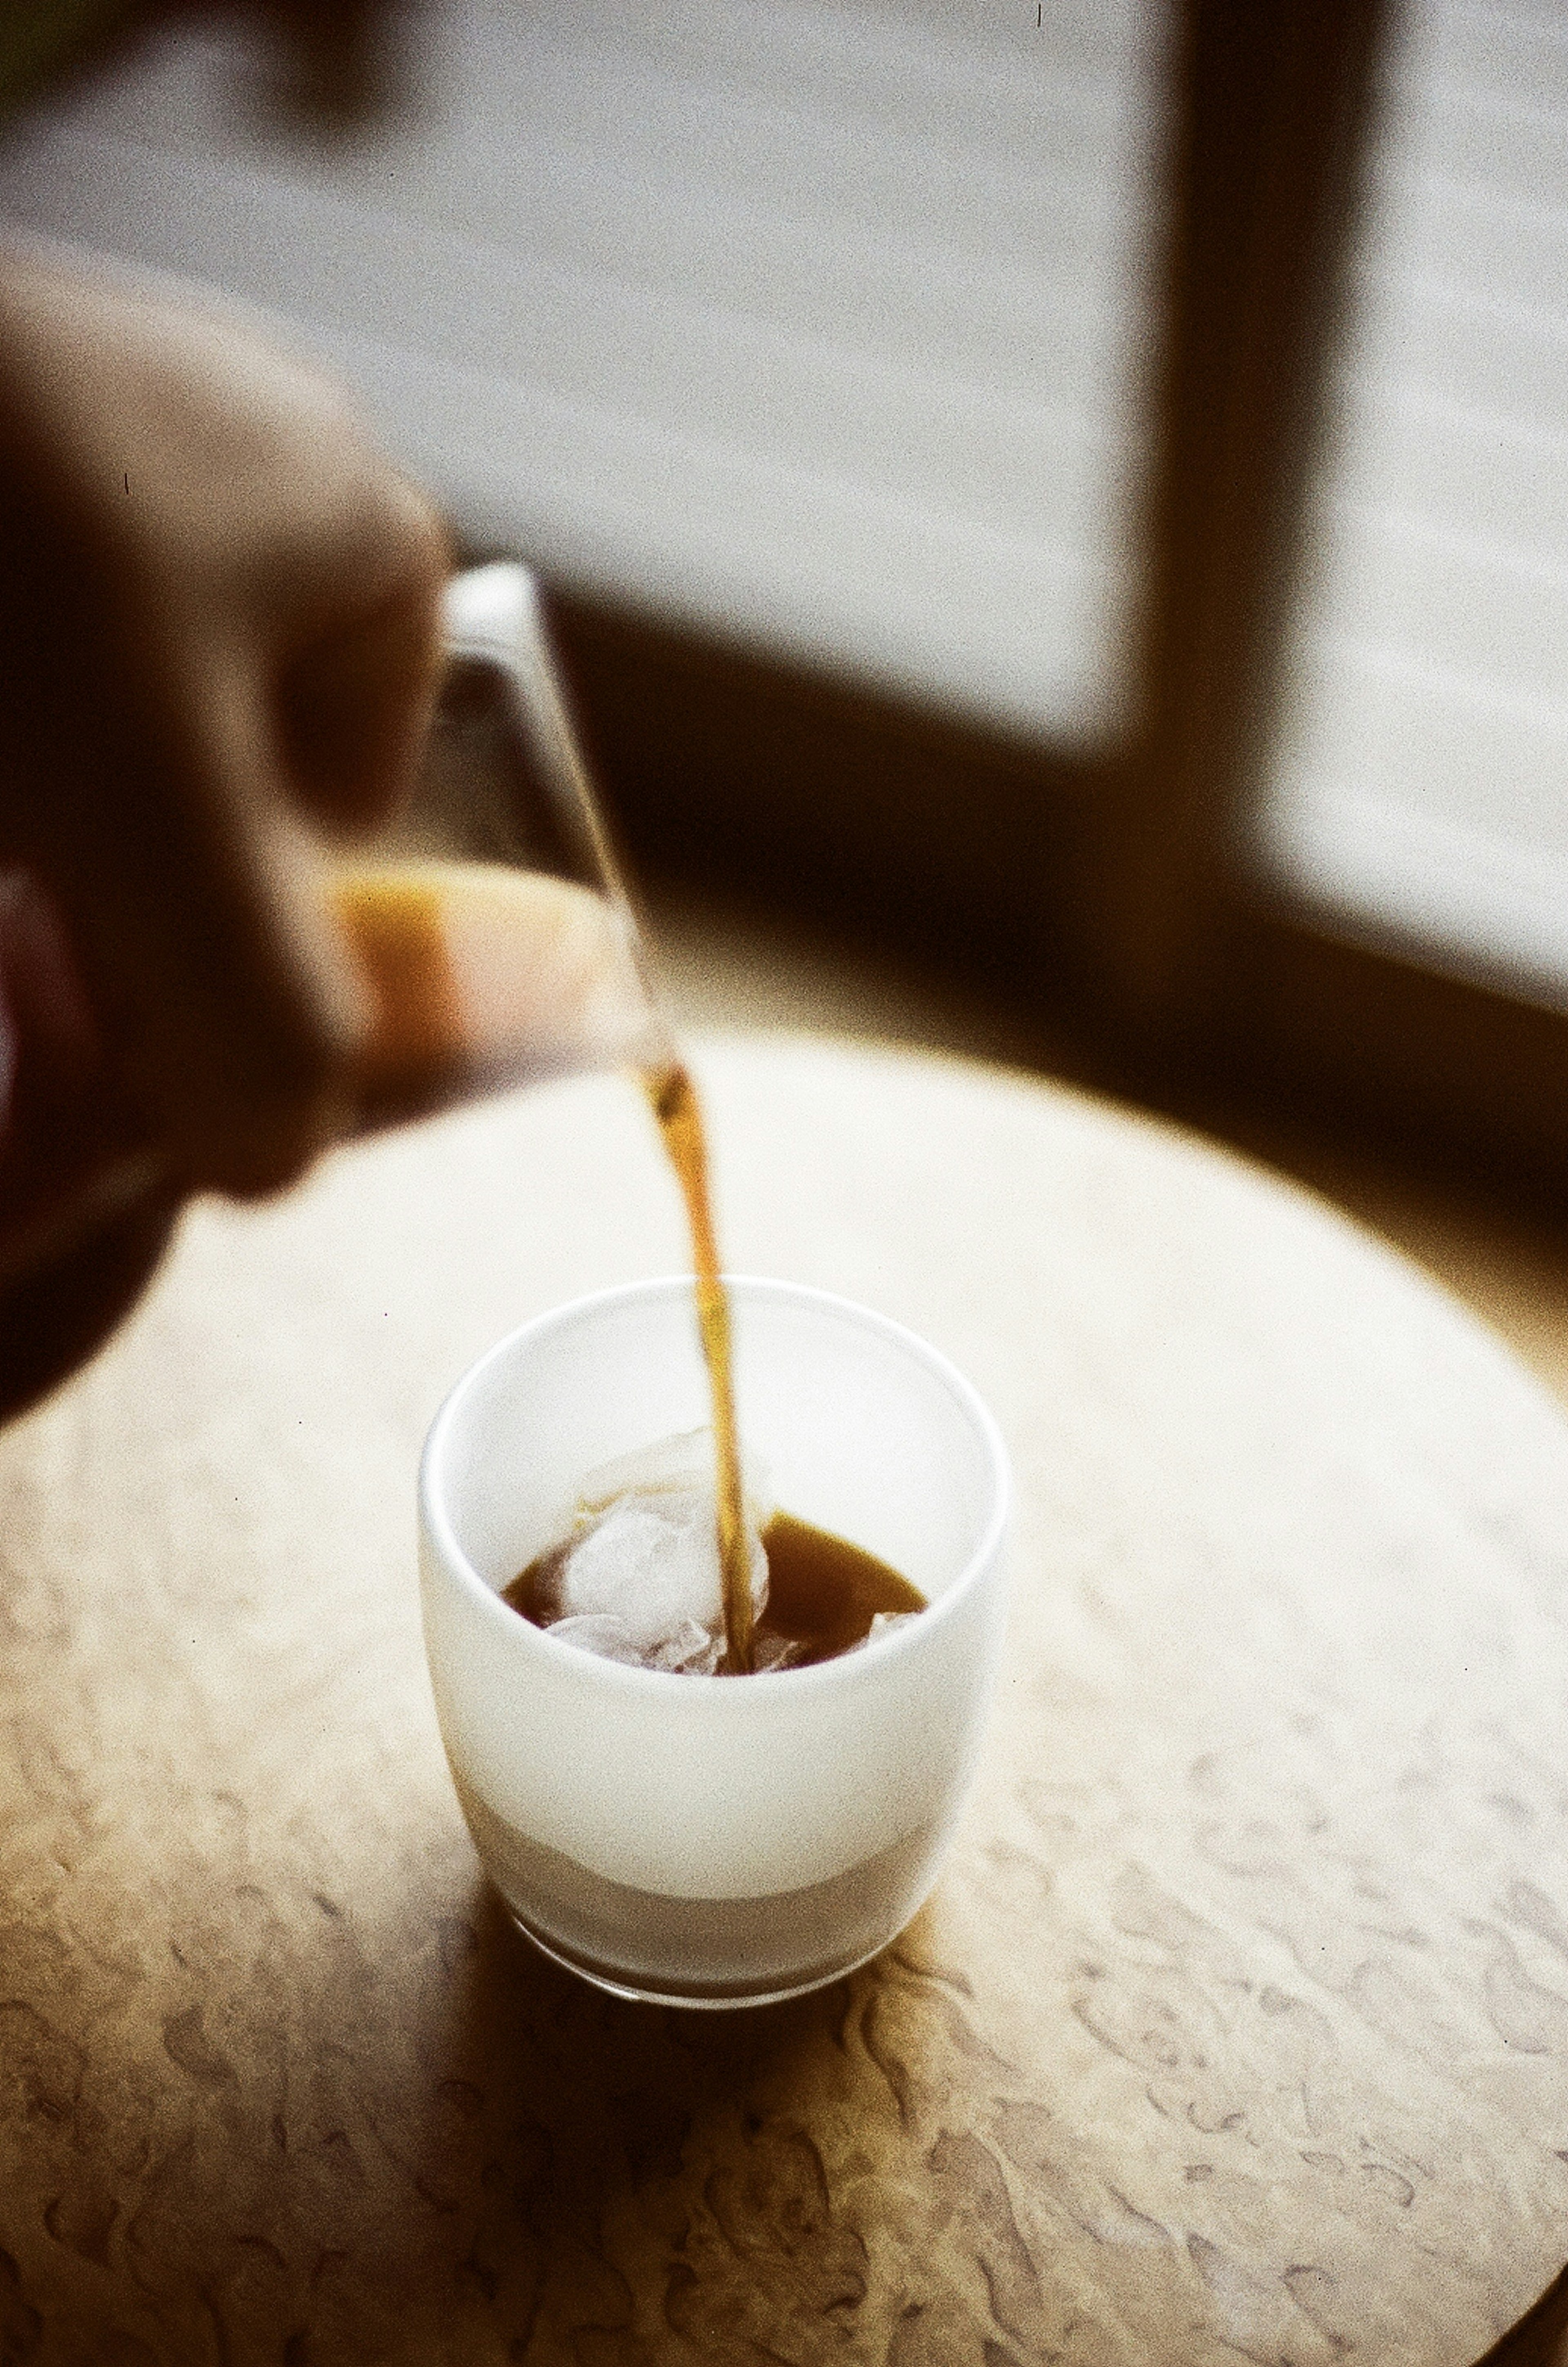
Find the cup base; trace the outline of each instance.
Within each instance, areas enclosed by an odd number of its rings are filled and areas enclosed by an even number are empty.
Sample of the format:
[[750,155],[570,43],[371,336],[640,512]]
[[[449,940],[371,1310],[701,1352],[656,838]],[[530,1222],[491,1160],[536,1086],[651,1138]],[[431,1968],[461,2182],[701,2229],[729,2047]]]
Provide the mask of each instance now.
[[[922,1824],[887,1848],[817,1884],[787,1891],[734,1897],[691,1897],[629,1886],[594,1872],[501,1818],[453,1765],[454,1782],[478,1852],[512,1920],[550,1959],[621,1998],[704,2009],[778,2001],[829,1985],[877,1954],[912,1918],[931,1886],[946,1838],[945,1819]],[[703,1679],[669,1679],[671,1684],[711,1682]]]
[[577,1957],[556,1942],[545,1938],[502,1898],[508,1918],[524,1938],[547,1959],[606,1994],[626,2002],[675,2008],[684,2010],[725,2011],[784,2003],[835,1985],[872,1961],[898,1936],[896,1931],[852,1960],[826,1970],[818,1969],[793,1985],[720,1994],[690,1992],[677,1988],[640,1987],[616,1977],[610,1970]]

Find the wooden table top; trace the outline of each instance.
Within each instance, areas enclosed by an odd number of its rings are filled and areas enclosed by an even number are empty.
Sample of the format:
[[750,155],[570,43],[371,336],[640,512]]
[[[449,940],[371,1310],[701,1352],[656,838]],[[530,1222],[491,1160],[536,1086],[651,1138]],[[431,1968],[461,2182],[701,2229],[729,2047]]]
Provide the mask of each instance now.
[[1310,1200],[1172,1132],[994,1070],[789,1039],[709,1047],[705,1079],[731,1264],[836,1287],[915,1325],[970,1372],[1009,1434],[1020,1486],[1012,1654],[980,1787],[935,1900],[894,1950],[847,1983],[788,2008],[710,2017],[619,2006],[536,1959],[484,1891],[441,1758],[418,1637],[412,1490],[422,1433],[446,1387],[490,1339],[552,1302],[684,1261],[676,1201],[637,1096],[613,1079],[551,1088],[344,1156],[291,1202],[259,1213],[197,1211],[144,1310],[89,1374],[0,1442],[6,1680],[0,1759],[0,2355],[36,2367],[534,2361],[599,2367],[774,2361],[897,2367],[1235,2367],[1235,2361],[1466,2367],[1521,2316],[1568,2259],[1568,1428],[1501,1348],[1439,1292]]

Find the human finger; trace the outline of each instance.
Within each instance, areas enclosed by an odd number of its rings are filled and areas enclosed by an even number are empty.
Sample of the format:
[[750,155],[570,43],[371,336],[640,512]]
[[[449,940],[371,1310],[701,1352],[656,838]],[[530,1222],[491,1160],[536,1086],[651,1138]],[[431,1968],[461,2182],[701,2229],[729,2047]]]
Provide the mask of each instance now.
[[281,757],[300,804],[331,828],[362,832],[394,811],[411,788],[434,710],[441,663],[439,594],[446,572],[445,541],[421,519],[412,534],[403,580],[367,611],[352,615],[284,653],[278,663],[275,696]]

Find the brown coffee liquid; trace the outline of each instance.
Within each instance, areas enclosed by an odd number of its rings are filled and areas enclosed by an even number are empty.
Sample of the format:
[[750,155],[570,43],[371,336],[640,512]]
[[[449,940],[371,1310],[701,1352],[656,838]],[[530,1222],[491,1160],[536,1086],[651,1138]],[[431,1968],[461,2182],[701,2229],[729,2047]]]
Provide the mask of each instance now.
[[722,1285],[709,1193],[707,1150],[700,1107],[689,1071],[679,1062],[644,1071],[642,1081],[685,1203],[691,1234],[698,1321],[710,1385],[715,1446],[718,1551],[721,1569],[726,1645],[720,1673],[743,1674],[752,1671],[754,1655],[750,1567],[745,1531],[743,1491],[733,1389],[731,1327],[728,1296]]
[[868,1637],[875,1615],[913,1613],[926,1608],[925,1598],[914,1584],[879,1558],[840,1537],[784,1512],[773,1514],[761,1533],[768,1562],[769,1588],[765,1612],[755,1626],[758,1638],[776,1636],[800,1648],[791,1664],[797,1667],[837,1657]]
[[[763,1639],[773,1638],[797,1647],[789,1666],[801,1667],[837,1657],[865,1639],[877,1614],[919,1612],[926,1607],[925,1598],[908,1580],[875,1557],[839,1536],[786,1512],[775,1512],[761,1533],[769,1572],[768,1604],[751,1629],[753,1653]],[[555,1614],[556,1591],[564,1547],[549,1547],[502,1591],[502,1599],[536,1625],[547,1626]]]

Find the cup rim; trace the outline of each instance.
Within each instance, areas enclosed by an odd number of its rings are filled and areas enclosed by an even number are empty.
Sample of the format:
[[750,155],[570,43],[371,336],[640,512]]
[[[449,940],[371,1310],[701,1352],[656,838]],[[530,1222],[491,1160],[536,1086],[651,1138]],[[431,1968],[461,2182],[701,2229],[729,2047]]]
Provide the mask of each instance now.
[[[709,1686],[673,1671],[636,1667],[583,1651],[520,1617],[474,1568],[457,1538],[439,1490],[438,1470],[446,1442],[467,1399],[490,1370],[529,1342],[609,1304],[694,1293],[690,1274],[653,1277],[599,1289],[540,1313],[498,1340],[465,1370],[443,1399],[427,1433],[419,1467],[418,1503],[421,1521],[437,1549],[444,1573],[471,1599],[480,1597],[514,1638],[513,1649],[540,1650],[558,1670],[568,1655],[572,1674],[584,1675],[583,1663],[610,1686],[682,1688],[668,1699],[735,1697],[734,1685]],[[907,1325],[840,1294],[773,1277],[725,1274],[725,1289],[750,1297],[804,1303],[850,1317],[917,1357],[956,1399],[982,1440],[993,1484],[990,1512],[976,1545],[956,1577],[913,1623],[843,1654],[800,1669],[753,1671],[746,1685],[811,1687],[855,1682],[857,1671],[908,1650],[922,1648],[934,1629],[945,1624],[998,1558],[1010,1515],[1012,1493],[1010,1461],[999,1427],[976,1388],[948,1357]]]

